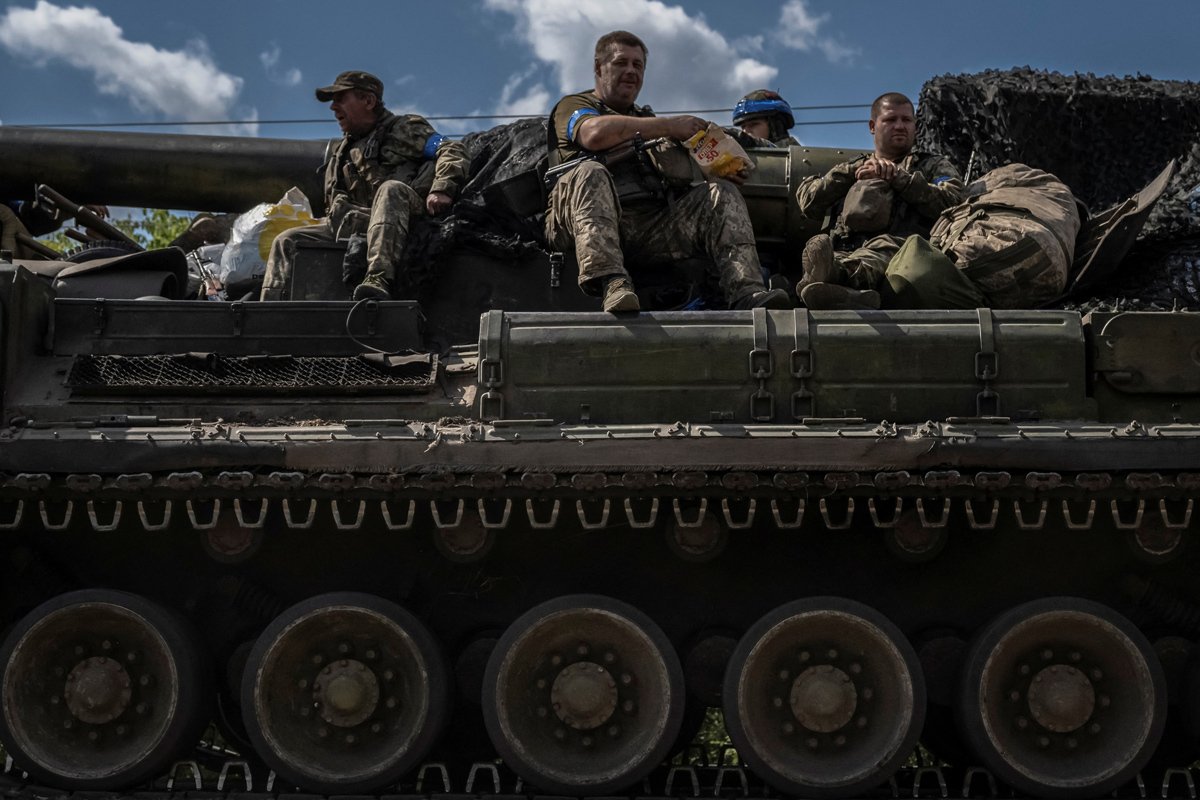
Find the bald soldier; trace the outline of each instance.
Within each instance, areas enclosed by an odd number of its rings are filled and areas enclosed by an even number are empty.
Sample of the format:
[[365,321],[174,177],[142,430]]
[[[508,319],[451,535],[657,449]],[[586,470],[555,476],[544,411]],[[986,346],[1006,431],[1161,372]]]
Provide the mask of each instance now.
[[879,308],[880,298],[877,292],[890,259],[909,235],[927,236],[938,214],[964,200],[964,187],[958,171],[944,156],[915,151],[916,124],[913,104],[904,94],[889,91],[872,103],[869,130],[874,140],[874,152],[834,166],[824,175],[803,179],[796,194],[801,216],[819,225],[827,218],[836,221],[829,235],[814,235],[803,248],[803,277],[795,289],[807,305],[804,291],[812,282],[841,285],[855,291],[835,292],[827,288],[822,291],[837,294],[833,304],[839,307]]
[[561,98],[550,114],[548,137],[550,166],[576,164],[561,173],[550,194],[546,226],[547,240],[560,249],[574,247],[579,267],[579,284],[586,294],[601,296],[605,312],[640,311],[640,302],[625,261],[627,255],[645,263],[669,263],[703,255],[713,262],[727,305],[741,310],[757,307],[786,308],[792,305],[784,290],[766,291],[746,204],[735,186],[725,179],[688,181],[654,197],[620,198],[614,176],[618,170],[637,169],[638,157],[607,165],[604,155],[639,138],[648,141],[661,138],[682,142],[707,127],[708,122],[693,116],[655,117],[650,110],[635,103],[642,86],[648,50],[640,38],[626,31],[614,31],[599,38],[594,51],[594,89]]
[[[331,85],[314,90],[317,100],[328,103],[344,135],[325,163],[324,190],[327,216],[316,225],[294,228],[281,233],[272,244],[261,296],[263,300],[283,299],[288,293],[297,241],[345,241],[356,235],[366,235],[367,271],[353,291],[353,300],[388,300],[402,260],[411,217],[424,214],[435,215],[448,211],[466,180],[467,160],[463,145],[437,133],[425,119],[417,115],[396,115],[383,106],[383,83],[372,74],[360,71],[342,72]],[[359,280],[351,273],[342,279]]]

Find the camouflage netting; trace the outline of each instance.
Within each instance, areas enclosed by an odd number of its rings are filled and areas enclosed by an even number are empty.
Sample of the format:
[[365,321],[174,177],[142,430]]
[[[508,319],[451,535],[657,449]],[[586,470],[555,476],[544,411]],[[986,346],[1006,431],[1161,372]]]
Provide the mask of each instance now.
[[1200,84],[1148,78],[1061,74],[1020,68],[1011,70],[936,77],[925,84],[919,97],[919,147],[948,155],[964,172],[970,163],[973,177],[1004,164],[1019,161],[1056,174],[1094,211],[1100,211],[1139,191],[1173,158],[1180,160],[1181,170],[1153,210],[1137,243],[1107,291],[1075,305],[1080,308],[1145,308],[1200,307],[1200,133]]

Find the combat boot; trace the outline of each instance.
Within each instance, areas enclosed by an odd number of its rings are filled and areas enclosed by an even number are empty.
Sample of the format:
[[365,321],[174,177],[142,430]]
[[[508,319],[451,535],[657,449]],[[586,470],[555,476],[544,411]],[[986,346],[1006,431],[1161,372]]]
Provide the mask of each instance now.
[[747,310],[757,308],[780,309],[789,309],[793,307],[792,301],[784,289],[773,289],[768,291],[758,291],[742,297],[733,304],[732,308],[736,310]]
[[610,313],[640,311],[640,302],[631,282],[627,277],[610,277],[605,283],[603,302],[603,310]]
[[797,284],[796,293],[800,294],[805,286],[815,283],[845,283],[845,272],[834,258],[832,242],[828,234],[819,234],[810,238],[803,247],[802,257],[803,277]]
[[881,300],[880,295],[876,290],[858,290],[832,283],[814,282],[802,287],[801,300],[807,308],[815,310],[870,310],[879,309]]
[[355,289],[352,296],[354,301],[369,300],[385,301],[391,299],[390,282],[380,271],[369,271],[363,280]]

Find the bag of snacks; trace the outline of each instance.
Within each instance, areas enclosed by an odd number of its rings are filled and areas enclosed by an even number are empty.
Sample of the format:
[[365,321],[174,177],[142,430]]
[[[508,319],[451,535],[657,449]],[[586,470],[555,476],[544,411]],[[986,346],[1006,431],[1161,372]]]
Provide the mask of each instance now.
[[753,170],[755,165],[738,142],[717,125],[710,123],[706,129],[698,132],[684,143],[706,177],[725,178],[740,172],[744,174]]

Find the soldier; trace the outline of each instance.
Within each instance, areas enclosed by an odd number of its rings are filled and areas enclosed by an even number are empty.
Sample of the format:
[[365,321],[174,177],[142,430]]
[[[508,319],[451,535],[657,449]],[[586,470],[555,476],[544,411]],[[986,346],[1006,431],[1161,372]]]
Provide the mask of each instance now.
[[10,252],[15,258],[25,258],[29,256],[24,245],[18,242],[17,235],[29,236],[29,232],[20,219],[17,212],[8,204],[0,202],[0,250]]
[[344,135],[325,163],[325,185],[326,217],[317,225],[294,228],[281,233],[272,244],[261,296],[263,300],[282,299],[289,284],[297,240],[334,241],[366,234],[367,272],[354,290],[353,299],[388,300],[403,253],[411,216],[426,213],[433,215],[447,212],[466,179],[467,161],[463,145],[437,133],[424,118],[416,115],[395,115],[383,106],[383,83],[373,75],[359,70],[340,73],[332,85],[315,90],[317,100],[328,103]]
[[965,195],[959,171],[943,156],[914,151],[916,130],[914,108],[907,96],[889,91],[872,103],[869,128],[874,140],[874,153],[835,165],[826,175],[806,178],[796,190],[801,215],[818,224],[836,219],[831,235],[819,234],[805,244],[802,259],[804,274],[796,289],[801,298],[809,284],[820,282],[847,287],[852,291],[819,290],[825,294],[836,294],[843,307],[880,307],[879,289],[889,261],[907,237],[915,234],[927,237],[934,219],[945,209],[960,203]]
[[778,147],[798,146],[799,142],[787,132],[796,125],[790,105],[776,92],[764,89],[750,92],[738,101],[733,110],[733,124],[749,135],[758,139],[767,141]]
[[[15,258],[41,258],[25,244],[19,241],[17,237],[30,237],[43,236],[59,229],[67,220],[65,214],[57,208],[38,204],[31,201],[20,202],[12,201],[0,204],[0,249],[13,253]],[[100,218],[107,218],[109,214],[108,208],[102,205],[92,204],[84,207]]]
[[639,138],[650,140],[663,137],[681,142],[707,127],[707,122],[693,116],[656,118],[649,109],[635,104],[642,85],[648,48],[636,35],[616,30],[599,38],[594,53],[595,89],[562,98],[551,111],[548,134],[550,167],[570,162],[578,164],[560,175],[550,194],[546,226],[547,239],[561,250],[574,246],[579,268],[579,283],[585,293],[602,296],[604,311],[638,311],[641,305],[624,262],[627,254],[645,261],[676,261],[703,254],[714,262],[726,301],[733,308],[791,307],[786,291],[766,291],[747,209],[739,191],[727,180],[712,180],[674,189],[671,197],[620,199],[614,177],[621,179],[620,170],[636,168],[640,159],[632,158],[610,170],[602,159],[606,152]]

